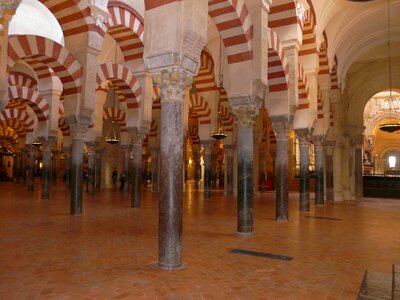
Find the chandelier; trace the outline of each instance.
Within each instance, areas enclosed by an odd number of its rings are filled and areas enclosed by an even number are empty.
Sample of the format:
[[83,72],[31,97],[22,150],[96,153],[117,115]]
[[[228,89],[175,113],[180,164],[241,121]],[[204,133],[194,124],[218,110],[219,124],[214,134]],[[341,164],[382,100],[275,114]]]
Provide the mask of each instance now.
[[400,122],[397,116],[392,116],[392,107],[395,113],[396,112],[396,108],[393,100],[392,89],[392,76],[391,55],[391,36],[390,32],[391,30],[390,9],[390,0],[388,0],[388,54],[389,76],[389,101],[388,99],[389,105],[389,118],[392,119],[383,124],[379,125],[379,129],[382,131],[390,133],[400,130]]
[[39,141],[40,140],[36,138],[36,139],[32,141],[31,145],[36,146],[37,146],[37,147],[42,145],[43,144]]
[[227,133],[224,130],[222,125],[222,121],[221,117],[220,112],[218,112],[218,116],[217,129],[216,131],[212,132],[211,137],[217,140],[221,140],[227,137]]

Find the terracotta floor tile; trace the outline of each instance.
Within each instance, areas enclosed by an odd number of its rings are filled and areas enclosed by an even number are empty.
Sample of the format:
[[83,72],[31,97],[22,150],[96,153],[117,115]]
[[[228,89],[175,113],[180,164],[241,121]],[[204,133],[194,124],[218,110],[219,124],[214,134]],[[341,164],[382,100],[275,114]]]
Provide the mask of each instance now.
[[[390,272],[392,263],[400,263],[400,241],[397,234],[400,230],[400,200],[367,199],[360,203],[345,203],[329,204],[316,208],[313,204],[309,213],[298,213],[298,194],[290,194],[290,223],[280,225],[274,221],[274,193],[266,193],[254,198],[254,234],[250,236],[236,235],[236,199],[224,198],[222,191],[213,191],[212,200],[204,200],[201,192],[187,188],[184,196],[183,267],[173,272],[157,268],[158,196],[149,190],[142,190],[142,207],[138,209],[131,208],[129,194],[111,190],[102,190],[94,196],[84,195],[82,216],[69,216],[69,192],[61,183],[51,190],[51,200],[40,200],[40,185],[38,180],[34,193],[12,183],[0,182],[0,299],[188,299],[325,299],[355,299],[365,271]],[[235,248],[292,256],[292,262],[230,253]],[[341,221],[307,218],[311,215],[334,217]]]

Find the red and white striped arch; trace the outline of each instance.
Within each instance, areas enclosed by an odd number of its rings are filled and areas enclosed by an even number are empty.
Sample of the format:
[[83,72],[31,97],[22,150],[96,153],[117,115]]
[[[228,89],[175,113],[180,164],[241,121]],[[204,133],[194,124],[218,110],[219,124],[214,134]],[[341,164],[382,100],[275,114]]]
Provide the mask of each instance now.
[[296,24],[302,29],[302,20],[298,17],[297,8],[296,9],[297,4],[295,0],[274,0],[271,7],[270,6],[270,11],[268,17],[268,28],[275,28],[289,25]]
[[58,122],[58,126],[61,131],[64,137],[65,136],[70,136],[70,128],[69,126],[65,121],[64,117],[60,117]]
[[5,127],[11,128],[19,137],[23,137],[26,135],[26,131],[24,126],[23,123],[16,119],[8,119],[4,121],[1,121],[0,119],[0,126]]
[[310,8],[305,14],[306,18],[304,23],[303,32],[302,44],[299,51],[298,55],[303,56],[318,53],[316,41],[315,27],[316,17],[315,19],[315,14],[313,8]]
[[335,64],[332,68],[331,73],[331,90],[338,90],[339,88],[337,73],[337,59],[335,55]]
[[317,119],[322,119],[324,118],[323,107],[322,94],[322,90],[321,90],[319,85],[318,86],[317,106]]
[[249,13],[244,1],[242,0],[208,0],[208,12],[214,23],[219,31],[226,50],[228,64],[232,64],[247,61],[251,61],[253,57],[253,53],[251,43],[253,36],[253,27]]
[[25,112],[20,110],[14,109],[5,109],[1,111],[0,112],[0,123],[4,125],[7,120],[12,120],[12,119],[16,120],[23,125],[24,128],[26,132],[33,132],[34,126],[34,120]]
[[324,41],[321,43],[319,51],[319,75],[329,74],[329,63],[327,55],[328,43],[326,32],[324,31],[323,33]]
[[111,81],[118,91],[118,96],[123,96],[127,104],[127,109],[134,109],[140,107],[141,97],[141,88],[136,78],[131,71],[122,65],[113,63],[105,63],[99,66],[96,78],[98,86],[105,80]]
[[12,141],[12,143],[17,144],[19,140],[19,136],[18,135],[12,128],[8,127],[1,127],[0,130],[0,137],[8,139]]
[[330,104],[330,120],[329,124],[331,128],[332,126],[333,128],[334,124],[333,111],[332,104]]
[[15,71],[13,71],[9,73],[8,82],[9,86],[24,86],[29,88],[33,90],[37,90],[37,83],[36,79],[24,73]]
[[220,91],[220,98],[219,109],[221,116],[222,124],[225,131],[229,132],[233,132],[234,121],[234,117],[231,112],[229,106],[228,97],[225,89],[221,88]]
[[90,31],[97,32],[100,34],[103,34],[103,32],[100,28],[96,26],[94,18],[91,17],[91,13],[89,5],[89,1],[85,0],[38,0],[49,9],[55,17],[60,25],[63,32],[64,37],[68,37]]
[[196,95],[189,95],[190,101],[190,105],[192,112],[192,114],[198,118],[200,126],[202,124],[210,124],[211,122],[211,109],[208,104],[207,100],[198,94],[194,94]]
[[298,109],[305,109],[309,108],[308,93],[307,79],[303,68],[300,63],[298,65],[299,74],[298,81]]
[[205,49],[203,49],[203,50],[200,57],[200,66],[199,70],[198,75],[193,78],[196,88],[198,92],[204,92],[217,89],[216,85],[214,71],[214,62],[210,53]]
[[119,125],[120,131],[121,132],[127,132],[126,121],[126,115],[124,111],[115,107],[107,107],[109,108],[104,108],[103,113],[103,120],[105,121],[110,120],[112,121],[113,120]]
[[9,86],[9,95],[10,101],[19,102],[27,105],[32,108],[37,117],[39,122],[48,120],[49,112],[49,106],[46,100],[42,98],[42,96],[35,90],[26,87],[20,86]]
[[288,89],[288,73],[289,67],[286,60],[285,54],[278,36],[273,30],[269,28],[268,31],[268,77],[268,81],[269,91],[272,92],[284,91]]
[[8,49],[8,53],[7,72],[11,72],[14,66],[18,60],[22,60],[28,63],[37,73],[39,79],[51,76],[50,67],[60,79],[63,84],[63,95],[71,95],[79,93],[81,89],[81,83],[82,69],[80,64],[68,50],[61,45],[49,39],[43,37],[31,35],[18,35],[9,38]]
[[153,119],[150,127],[149,136],[151,138],[157,138],[158,134],[158,125],[156,121],[154,120]]
[[189,126],[189,134],[193,145],[199,145],[200,143],[200,139],[199,135],[198,126],[196,125],[191,122]]
[[110,16],[108,23],[106,23],[107,31],[117,42],[123,54],[125,61],[128,61],[143,58],[144,46],[143,42],[144,38],[144,24],[143,20],[137,12],[132,8],[124,3],[117,1],[110,1],[108,4],[108,9]]

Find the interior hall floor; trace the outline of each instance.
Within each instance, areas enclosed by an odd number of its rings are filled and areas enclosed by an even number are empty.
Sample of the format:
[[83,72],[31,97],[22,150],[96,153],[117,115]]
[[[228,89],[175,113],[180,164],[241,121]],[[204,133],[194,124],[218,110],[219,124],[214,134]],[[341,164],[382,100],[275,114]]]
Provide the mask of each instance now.
[[[96,192],[95,196],[84,195],[82,216],[69,216],[69,192],[61,182],[56,187],[52,187],[50,200],[40,200],[40,184],[37,180],[34,193],[28,192],[25,187],[12,183],[0,182],[0,299],[313,299],[356,299],[365,270],[390,273],[392,263],[400,264],[400,200],[368,199],[358,203],[346,202],[315,207],[312,203],[310,213],[298,213],[298,194],[290,193],[290,223],[275,223],[274,218],[274,192],[264,193],[254,198],[254,235],[243,236],[236,234],[236,199],[223,197],[222,191],[212,191],[212,200],[204,200],[202,192],[192,190],[190,186],[185,190],[183,218],[183,267],[173,271],[157,268],[158,226],[158,195],[147,189],[142,191],[142,207],[138,209],[130,208],[130,193],[106,189]],[[293,257],[290,261],[231,253],[236,248],[282,255]]]

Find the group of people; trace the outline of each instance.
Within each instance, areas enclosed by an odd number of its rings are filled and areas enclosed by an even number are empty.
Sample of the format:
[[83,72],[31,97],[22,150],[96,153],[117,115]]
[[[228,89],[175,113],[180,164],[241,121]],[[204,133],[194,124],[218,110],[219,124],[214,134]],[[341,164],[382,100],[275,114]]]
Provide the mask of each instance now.
[[[119,176],[120,186],[120,191],[123,191],[125,184],[127,178],[125,173],[121,173],[120,178]],[[112,181],[114,188],[116,185],[117,179],[118,177],[118,173],[116,169],[114,168],[112,172]]]

